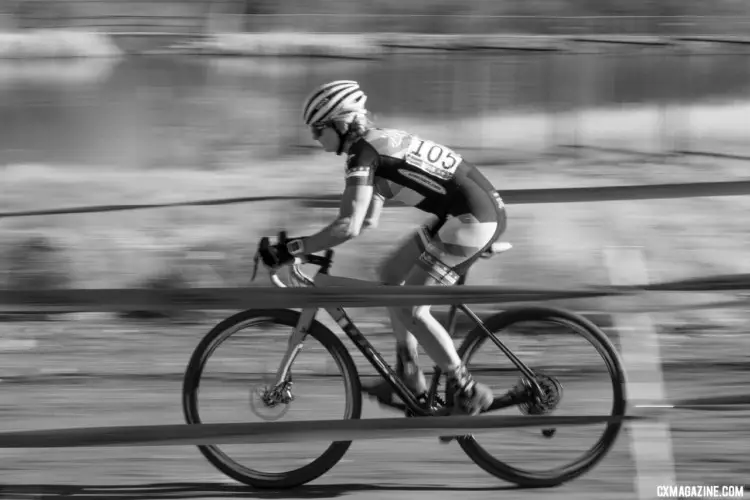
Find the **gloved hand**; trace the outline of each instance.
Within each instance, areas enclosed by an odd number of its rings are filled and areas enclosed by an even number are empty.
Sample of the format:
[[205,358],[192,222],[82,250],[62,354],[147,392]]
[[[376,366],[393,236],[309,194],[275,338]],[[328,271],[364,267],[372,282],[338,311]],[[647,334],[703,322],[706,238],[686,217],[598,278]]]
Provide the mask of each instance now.
[[294,255],[298,255],[303,253],[302,238],[296,238],[279,243],[259,248],[258,253],[261,259],[266,266],[274,269],[290,263],[295,259]]

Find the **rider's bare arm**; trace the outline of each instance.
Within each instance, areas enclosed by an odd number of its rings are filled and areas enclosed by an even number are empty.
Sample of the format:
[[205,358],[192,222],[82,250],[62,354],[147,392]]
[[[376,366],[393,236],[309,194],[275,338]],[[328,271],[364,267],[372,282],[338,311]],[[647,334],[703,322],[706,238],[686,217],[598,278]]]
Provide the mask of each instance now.
[[335,221],[319,232],[303,239],[304,253],[313,253],[328,249],[339,245],[359,235],[373,198],[373,185],[360,185],[347,185],[342,198],[338,216]]
[[366,216],[363,223],[363,228],[376,228],[378,225],[379,219],[384,205],[385,199],[383,195],[378,192],[376,188],[371,200]]

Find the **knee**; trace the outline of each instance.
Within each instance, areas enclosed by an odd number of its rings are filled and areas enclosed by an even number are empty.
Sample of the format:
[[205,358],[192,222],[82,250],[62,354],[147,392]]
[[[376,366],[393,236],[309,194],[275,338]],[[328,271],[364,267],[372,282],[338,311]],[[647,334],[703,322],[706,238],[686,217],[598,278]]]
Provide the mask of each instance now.
[[412,326],[420,324],[425,324],[430,315],[430,306],[424,305],[417,305],[419,306],[406,307],[397,309],[397,315],[407,326]]

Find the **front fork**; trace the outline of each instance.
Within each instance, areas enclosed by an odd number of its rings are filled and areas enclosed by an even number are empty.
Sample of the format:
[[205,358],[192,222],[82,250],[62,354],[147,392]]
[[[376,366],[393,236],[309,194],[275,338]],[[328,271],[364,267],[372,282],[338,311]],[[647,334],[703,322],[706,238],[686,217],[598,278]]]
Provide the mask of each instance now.
[[[274,392],[279,393],[290,392],[290,388],[292,384],[291,376],[290,372],[292,364],[303,347],[303,343],[316,316],[318,308],[308,308],[302,310],[300,317],[288,341],[287,349],[277,370],[275,383],[273,387],[268,389],[268,393]],[[329,276],[325,269],[316,274],[314,279],[310,280],[317,286],[341,286],[345,285],[378,286],[380,283],[350,278]]]
[[291,372],[291,368],[294,361],[302,349],[304,341],[314,320],[318,309],[316,308],[310,308],[308,309],[303,309],[299,319],[288,340],[287,348],[276,373],[274,386],[268,389],[268,393],[274,393],[281,394],[290,391],[292,383]]

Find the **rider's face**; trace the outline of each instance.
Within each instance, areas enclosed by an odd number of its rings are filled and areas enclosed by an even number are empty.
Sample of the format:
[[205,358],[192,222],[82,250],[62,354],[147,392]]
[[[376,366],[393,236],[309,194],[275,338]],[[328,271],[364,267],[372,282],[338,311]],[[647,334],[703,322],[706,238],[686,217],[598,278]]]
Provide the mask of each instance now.
[[324,150],[328,152],[334,152],[338,150],[339,142],[339,137],[331,125],[327,125],[320,127],[312,127],[312,133],[313,139],[317,140],[322,145]]

